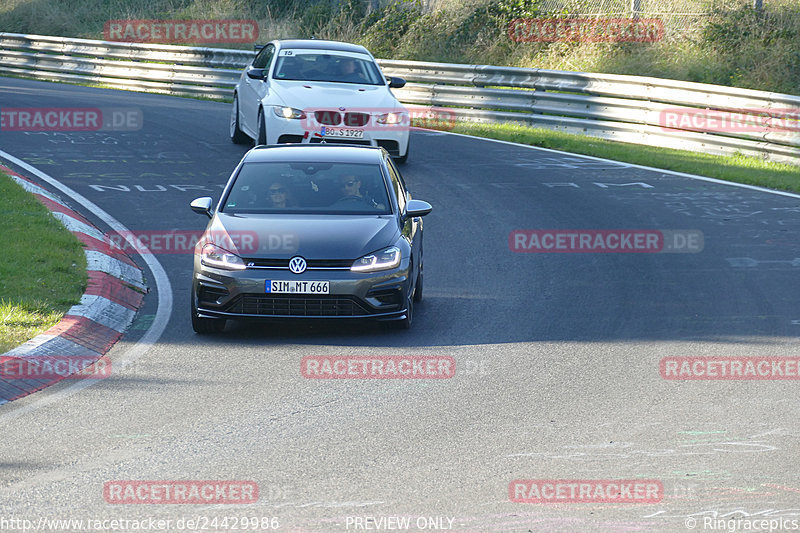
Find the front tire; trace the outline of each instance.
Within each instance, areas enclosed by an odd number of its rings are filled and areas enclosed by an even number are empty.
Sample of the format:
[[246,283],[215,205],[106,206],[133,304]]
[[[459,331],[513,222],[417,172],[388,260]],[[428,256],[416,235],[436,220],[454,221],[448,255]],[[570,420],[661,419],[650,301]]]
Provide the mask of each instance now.
[[422,301],[423,295],[423,282],[424,278],[423,273],[423,266],[420,261],[420,266],[415,285],[413,300],[418,303]]
[[230,137],[232,142],[236,144],[248,144],[252,142],[251,138],[241,131],[239,123],[239,115],[238,94],[235,94],[231,112],[230,125]]
[[263,108],[259,110],[258,121],[258,131],[256,141],[256,145],[266,145],[267,143],[266,127],[264,113]]
[[395,161],[399,164],[406,164],[407,162],[410,150],[410,142],[409,144],[406,151],[406,152],[403,156],[396,158]]

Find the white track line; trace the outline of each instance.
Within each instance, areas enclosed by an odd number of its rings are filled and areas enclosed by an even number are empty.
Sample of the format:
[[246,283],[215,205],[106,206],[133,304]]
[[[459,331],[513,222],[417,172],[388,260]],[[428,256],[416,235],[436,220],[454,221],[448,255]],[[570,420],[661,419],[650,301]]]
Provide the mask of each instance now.
[[[488,141],[520,147],[549,152],[561,155],[585,158],[597,161],[610,162],[632,168],[635,168],[703,181],[753,190],[755,191],[795,198],[800,200],[800,194],[770,189],[752,185],[744,184],[691,174],[630,163],[592,156],[551,149],[501,140],[481,137],[445,131],[441,131],[440,133],[479,140]],[[798,167],[798,172],[800,175],[800,167]]]
[[[132,362],[145,354],[158,340],[165,330],[172,312],[173,302],[172,288],[165,270],[153,255],[145,253],[140,255],[152,273],[155,282],[158,299],[157,311],[152,324],[139,341],[134,344],[126,353],[125,362]],[[12,155],[0,150],[0,158],[12,163],[51,185],[81,205],[90,213],[94,214],[120,235],[124,235],[134,249],[136,248],[131,231],[98,206],[77,192],[50,176]],[[5,423],[36,409],[62,400],[90,386],[99,380],[79,380],[79,381],[57,392],[46,395],[34,400],[22,407],[14,408],[15,401],[4,404],[4,409],[10,409],[10,411],[0,416],[0,424]]]

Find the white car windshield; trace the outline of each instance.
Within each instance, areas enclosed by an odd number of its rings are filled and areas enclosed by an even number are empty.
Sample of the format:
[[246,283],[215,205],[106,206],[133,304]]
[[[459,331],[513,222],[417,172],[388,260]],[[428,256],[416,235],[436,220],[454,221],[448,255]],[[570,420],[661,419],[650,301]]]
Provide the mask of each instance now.
[[273,78],[279,80],[289,80],[381,85],[385,83],[383,76],[373,61],[352,56],[318,51],[313,52],[304,51],[281,50],[273,74]]

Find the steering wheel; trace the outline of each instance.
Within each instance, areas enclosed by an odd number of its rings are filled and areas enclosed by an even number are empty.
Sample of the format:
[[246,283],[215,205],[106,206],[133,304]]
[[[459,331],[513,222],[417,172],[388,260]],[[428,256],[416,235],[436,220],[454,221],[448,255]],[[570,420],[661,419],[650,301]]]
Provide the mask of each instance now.
[[338,199],[335,203],[354,202],[362,202],[366,203],[365,199],[361,196],[353,195],[347,195]]

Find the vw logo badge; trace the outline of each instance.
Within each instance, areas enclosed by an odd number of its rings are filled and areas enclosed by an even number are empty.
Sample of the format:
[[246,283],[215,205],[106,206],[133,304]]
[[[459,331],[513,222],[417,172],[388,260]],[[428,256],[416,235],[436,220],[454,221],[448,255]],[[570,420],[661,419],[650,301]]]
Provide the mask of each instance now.
[[298,256],[292,257],[289,262],[289,268],[292,273],[297,274],[301,274],[306,270],[307,266],[306,260],[303,257]]

